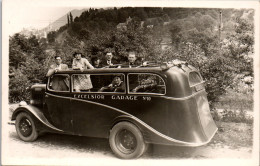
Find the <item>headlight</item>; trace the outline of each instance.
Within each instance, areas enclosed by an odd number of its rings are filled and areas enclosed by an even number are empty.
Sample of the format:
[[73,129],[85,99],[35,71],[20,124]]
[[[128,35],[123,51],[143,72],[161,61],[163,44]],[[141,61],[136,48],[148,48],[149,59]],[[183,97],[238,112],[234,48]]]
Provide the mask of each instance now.
[[30,100],[30,104],[33,105],[34,104],[34,100]]
[[28,104],[24,101],[21,101],[19,104],[19,106],[24,106]]

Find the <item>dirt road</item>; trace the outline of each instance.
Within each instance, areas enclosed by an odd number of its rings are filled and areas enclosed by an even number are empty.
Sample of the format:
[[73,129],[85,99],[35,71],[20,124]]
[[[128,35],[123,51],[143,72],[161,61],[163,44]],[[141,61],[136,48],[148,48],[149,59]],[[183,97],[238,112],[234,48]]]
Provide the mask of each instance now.
[[[72,157],[81,158],[115,158],[115,157],[110,149],[109,144],[107,139],[90,138],[86,137],[75,136],[55,134],[46,134],[40,137],[34,142],[24,142],[18,138],[15,129],[15,125],[10,125],[6,128],[9,130],[9,148],[13,149],[10,157],[19,157],[19,156],[24,158],[28,157],[45,158],[74,158]],[[251,158],[252,148],[250,145],[238,143],[243,146],[238,146],[230,144],[226,142],[221,141],[218,133],[217,133],[211,143],[205,146],[193,148],[189,148],[157,145],[150,146],[146,154],[145,154],[140,158],[145,159],[190,159],[194,158],[199,159],[230,158],[240,158],[247,159]]]
[[[109,147],[109,143],[107,139],[90,138],[86,137],[75,136],[55,134],[46,134],[41,136],[34,142],[24,142],[18,138],[14,125],[4,125],[4,131],[7,135],[7,147],[5,150],[9,151],[7,162],[14,164],[20,163],[20,159],[33,165],[41,163],[46,164],[41,162],[48,160],[52,166],[54,160],[56,165],[56,161],[61,159],[67,163],[71,162],[74,166],[76,161],[82,164],[82,160],[87,161],[94,160],[95,165],[100,165],[98,162],[104,163],[104,161],[109,160],[106,164],[113,165],[114,161],[121,162],[122,160],[116,158]],[[217,122],[219,130],[210,143],[201,147],[189,148],[169,146],[155,145],[150,146],[147,152],[140,158],[136,161],[148,162],[153,165],[158,161],[167,160],[174,161],[182,159],[181,161],[186,161],[190,159],[209,159],[251,159],[252,155],[252,138],[253,136],[252,125],[241,123],[233,123]],[[126,163],[122,163],[121,165],[126,165]]]

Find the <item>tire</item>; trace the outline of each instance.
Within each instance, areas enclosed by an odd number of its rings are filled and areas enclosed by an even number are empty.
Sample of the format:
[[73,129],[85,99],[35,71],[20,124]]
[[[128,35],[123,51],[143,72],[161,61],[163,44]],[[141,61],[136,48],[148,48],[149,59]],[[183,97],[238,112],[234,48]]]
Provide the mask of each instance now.
[[126,122],[120,122],[114,126],[110,132],[109,140],[110,146],[115,155],[123,159],[131,159],[140,157],[146,150],[147,149],[147,145],[144,141],[142,134],[138,128],[134,125],[132,123]]
[[22,112],[17,115],[15,124],[16,130],[17,133],[21,140],[22,139],[23,141],[30,142],[35,141],[37,139],[38,135],[37,128],[36,130],[35,122],[30,114],[29,114],[25,112]]

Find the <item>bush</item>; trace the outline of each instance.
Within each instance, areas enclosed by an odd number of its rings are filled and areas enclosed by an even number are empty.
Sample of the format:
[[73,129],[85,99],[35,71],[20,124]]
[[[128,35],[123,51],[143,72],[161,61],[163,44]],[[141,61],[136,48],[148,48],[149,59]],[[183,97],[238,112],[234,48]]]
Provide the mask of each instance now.
[[27,77],[28,76],[24,75],[19,69],[17,70],[15,70],[13,76],[11,76],[9,83],[9,102],[11,103],[15,103],[19,102],[23,100],[28,102],[30,99],[30,94],[28,90],[30,89],[27,89],[31,86],[30,82]]
[[28,38],[24,36],[19,34],[15,34],[14,37],[10,37],[10,50],[9,54],[10,58],[9,66],[10,73],[9,78],[10,76],[9,83],[9,103],[15,103],[24,100],[28,102],[30,99],[30,93],[29,89],[33,84],[38,83],[42,83],[44,80],[47,71],[47,67],[45,63],[47,58],[46,59],[45,55],[42,50],[47,49],[40,45],[39,40],[35,36]]
[[234,89],[227,89],[226,93],[219,98],[218,101],[215,102],[214,105],[215,108],[223,109],[240,110],[253,110],[253,93],[238,93],[233,90]]
[[214,109],[213,109],[212,113],[211,111],[212,116],[215,121],[229,122],[242,123],[253,124],[253,117],[247,114],[247,111],[243,110],[236,110],[224,109],[224,110],[220,112],[220,110]]

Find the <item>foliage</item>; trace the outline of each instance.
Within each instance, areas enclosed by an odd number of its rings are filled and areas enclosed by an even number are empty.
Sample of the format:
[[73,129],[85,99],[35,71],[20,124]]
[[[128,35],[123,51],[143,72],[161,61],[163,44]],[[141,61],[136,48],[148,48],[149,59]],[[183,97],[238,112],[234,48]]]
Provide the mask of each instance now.
[[45,80],[46,68],[45,63],[46,59],[45,55],[44,50],[46,46],[44,42],[39,40],[34,36],[27,38],[24,36],[19,34],[15,34],[14,36],[9,39],[10,44],[9,47],[10,50],[9,55],[10,59],[9,60],[9,70],[10,74],[9,85],[9,102],[17,102],[23,100],[29,100],[29,94],[28,88],[35,83],[41,83]]
[[51,31],[53,32],[49,32],[47,35],[47,39],[49,43],[51,43],[55,42],[56,35],[57,35],[55,31]]
[[225,41],[223,41],[223,48],[225,52],[224,52],[226,56],[231,56],[237,61],[239,66],[239,71],[237,72],[241,73],[245,72],[247,76],[248,75],[253,76],[253,59],[252,55],[254,51],[253,47],[254,43],[254,36],[253,25],[248,21],[244,19],[236,19],[235,29],[235,33],[230,35],[229,35]]
[[214,120],[216,121],[229,122],[242,123],[253,124],[253,117],[249,115],[247,115],[247,111],[243,110],[235,110],[225,109],[221,112],[215,109],[213,109],[212,113],[211,111]]
[[17,34],[16,34],[12,37],[10,37],[9,42],[9,65],[15,67],[13,68],[18,68],[19,64],[25,61],[26,57],[22,50],[24,50],[26,51],[27,44],[24,37]]
[[253,121],[253,118],[251,117],[247,117],[246,112],[245,110],[233,111],[229,110],[228,112],[228,110],[224,110],[223,115],[223,116],[222,120],[226,122],[229,121],[239,123],[243,122],[246,123],[251,123],[252,125]]
[[[121,8],[95,9],[91,8],[83,13],[70,22],[70,26],[65,25],[57,31],[50,32],[47,36],[47,41],[43,39],[38,39],[34,37],[27,38],[19,34],[10,37],[9,41],[10,73],[12,73],[10,79],[10,103],[28,97],[24,94],[26,87],[34,83],[39,83],[44,81],[48,66],[52,63],[52,58],[57,54],[61,55],[64,63],[71,65],[73,51],[77,49],[81,51],[85,57],[89,59],[93,55],[97,55],[102,58],[107,51],[112,51],[115,59],[119,62],[126,61],[127,51],[135,51],[139,59],[159,62],[177,59],[185,60],[200,70],[201,74],[206,82],[206,88],[211,105],[216,102],[221,95],[226,93],[227,88],[235,89],[246,77],[251,77],[243,82],[249,86],[253,86],[252,76],[253,78],[253,61],[252,57],[254,40],[253,36],[253,21],[251,17],[248,19],[243,18],[244,13],[250,13],[250,11],[242,10],[222,9],[223,17],[223,26],[220,39],[218,30],[219,14],[219,10],[215,9],[198,9],[194,8],[190,9],[180,8],[140,8],[125,7]],[[168,49],[161,49],[161,43],[166,39],[170,39],[171,43]],[[118,29],[115,27],[120,23],[125,23],[126,28]],[[20,83],[17,79],[21,79],[23,87],[14,87]],[[153,28],[148,28],[147,25],[153,25]],[[241,77],[236,77],[242,73]],[[163,24],[168,21],[167,25]]]
[[[208,98],[212,108],[212,104],[216,102],[221,95],[225,94],[227,88],[236,89],[243,79],[246,84],[252,87],[253,83],[251,78],[253,74],[253,61],[249,54],[253,52],[253,45],[254,41],[253,36],[253,26],[249,21],[239,18],[234,19],[236,20],[233,33],[225,33],[226,39],[219,43],[218,31],[213,31],[214,27],[216,24],[214,19],[209,15],[204,15],[199,12],[195,13],[196,21],[191,17],[184,19],[178,20],[170,24],[169,31],[170,31],[173,44],[175,46],[173,50],[169,50],[167,53],[172,55],[167,55],[169,60],[172,58],[176,58],[187,61],[191,64],[199,69],[206,82],[206,89],[208,93]],[[193,24],[195,28],[189,29],[183,27],[185,20],[192,21],[188,24]],[[244,73],[240,81],[237,76],[242,73]]]
[[9,83],[9,102],[12,103],[19,102],[23,100],[24,100],[28,101],[30,96],[29,96],[30,94],[27,87],[31,86],[30,85],[29,81],[26,75],[23,74],[20,69],[16,70],[16,68],[14,72],[13,70],[14,75],[13,73],[14,76],[10,78]]

